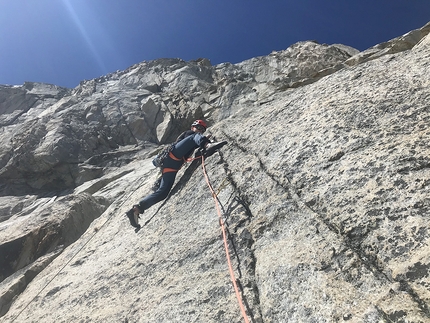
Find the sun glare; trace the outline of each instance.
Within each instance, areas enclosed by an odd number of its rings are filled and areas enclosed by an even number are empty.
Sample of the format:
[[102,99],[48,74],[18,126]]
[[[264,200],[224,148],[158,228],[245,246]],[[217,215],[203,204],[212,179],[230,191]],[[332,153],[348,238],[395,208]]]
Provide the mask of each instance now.
[[67,9],[74,23],[78,29],[85,42],[89,48],[103,74],[106,74],[108,71],[102,59],[88,33],[86,28],[91,28],[91,26],[84,26],[76,11],[72,5],[70,0],[61,0]]

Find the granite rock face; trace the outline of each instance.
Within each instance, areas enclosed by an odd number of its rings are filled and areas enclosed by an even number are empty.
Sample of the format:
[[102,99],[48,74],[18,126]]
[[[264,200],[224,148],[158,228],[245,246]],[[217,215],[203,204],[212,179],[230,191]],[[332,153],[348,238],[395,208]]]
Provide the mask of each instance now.
[[231,284],[216,208],[198,159],[182,169],[168,199],[146,211],[141,218],[142,229],[135,233],[123,213],[149,192],[159,173],[150,162],[161,146],[170,142],[196,118],[207,118],[214,139],[226,140],[230,143],[205,161],[205,168],[222,210],[233,267],[249,322],[430,322],[430,234],[430,106],[430,29],[428,25],[361,53],[346,46],[300,42],[283,51],[233,64],[211,65],[207,58],[188,62],[178,59],[162,59],[141,63],[98,79],[84,81],[73,90],[39,83],[0,87],[1,146],[0,151],[0,256],[0,316],[4,322],[244,322]]

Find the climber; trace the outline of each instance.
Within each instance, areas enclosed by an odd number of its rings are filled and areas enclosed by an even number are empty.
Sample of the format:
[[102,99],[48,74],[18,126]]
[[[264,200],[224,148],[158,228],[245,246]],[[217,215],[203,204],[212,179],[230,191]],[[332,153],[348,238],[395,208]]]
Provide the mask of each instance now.
[[204,157],[209,156],[228,142],[212,142],[205,136],[202,135],[206,130],[207,126],[206,122],[202,120],[196,120],[191,124],[191,129],[184,132],[180,135],[172,146],[172,149],[163,162],[162,176],[159,188],[153,193],[145,197],[137,204],[132,207],[126,214],[129,219],[131,225],[139,230],[140,226],[138,223],[139,215],[140,214],[153,205],[165,199],[173,186],[177,173],[188,157],[189,158],[196,148],[200,148]]

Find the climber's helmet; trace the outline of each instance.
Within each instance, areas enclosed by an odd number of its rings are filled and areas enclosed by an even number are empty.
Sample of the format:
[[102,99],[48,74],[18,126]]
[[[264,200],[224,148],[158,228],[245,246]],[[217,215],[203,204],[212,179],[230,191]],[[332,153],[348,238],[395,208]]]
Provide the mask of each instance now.
[[206,131],[207,125],[205,121],[201,120],[197,120],[192,123],[191,127],[195,127],[196,128],[203,133],[204,132]]

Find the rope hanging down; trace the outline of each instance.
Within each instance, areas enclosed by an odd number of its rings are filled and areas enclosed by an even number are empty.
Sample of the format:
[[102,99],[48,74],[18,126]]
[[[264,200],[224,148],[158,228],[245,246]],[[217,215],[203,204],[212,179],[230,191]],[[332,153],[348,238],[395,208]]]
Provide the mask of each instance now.
[[233,269],[230,258],[226,232],[224,224],[222,217],[221,210],[218,202],[217,195],[214,191],[210,183],[209,178],[206,171],[204,162],[204,158],[202,155],[202,167],[206,182],[212,194],[213,200],[214,198],[216,208],[218,215],[223,237],[224,245],[231,279],[235,292],[241,312],[245,322],[249,323],[249,321],[237,286],[236,281],[235,275]]

